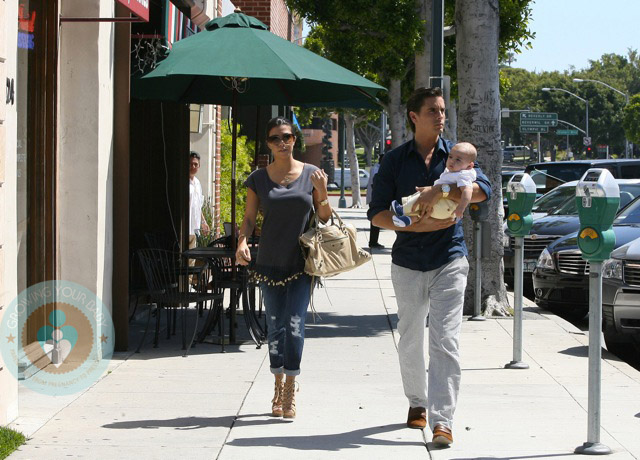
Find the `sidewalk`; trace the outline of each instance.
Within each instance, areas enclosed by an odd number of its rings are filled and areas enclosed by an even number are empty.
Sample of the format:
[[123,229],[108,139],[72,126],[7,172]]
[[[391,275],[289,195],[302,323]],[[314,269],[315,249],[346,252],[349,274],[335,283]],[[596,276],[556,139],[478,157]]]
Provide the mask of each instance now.
[[[221,355],[218,345],[200,344],[184,359],[177,340],[169,344],[163,336],[158,350],[146,345],[140,354],[119,354],[112,360],[109,373],[84,393],[65,398],[31,397],[21,390],[21,417],[13,426],[32,438],[9,459],[89,458],[94,459],[350,459],[477,459],[574,458],[573,449],[587,440],[587,336],[571,324],[527,302],[524,326],[524,361],[530,365],[529,370],[507,370],[502,367],[512,359],[512,320],[507,318],[463,323],[461,346],[463,377],[454,428],[454,444],[450,449],[434,450],[430,432],[404,428],[408,405],[403,393],[397,356],[396,305],[390,278],[390,249],[375,251],[372,262],[354,271],[326,281],[326,288],[316,291],[314,302],[323,320],[314,324],[309,315],[297,403],[299,416],[293,423],[268,417],[273,389],[266,346],[258,349],[251,343],[230,347]],[[640,459],[640,373],[603,350],[602,426],[600,439],[615,452],[607,458]],[[364,211],[347,209],[339,214],[358,228],[361,246],[367,246],[368,225]],[[390,248],[395,234],[383,230],[380,242]]]

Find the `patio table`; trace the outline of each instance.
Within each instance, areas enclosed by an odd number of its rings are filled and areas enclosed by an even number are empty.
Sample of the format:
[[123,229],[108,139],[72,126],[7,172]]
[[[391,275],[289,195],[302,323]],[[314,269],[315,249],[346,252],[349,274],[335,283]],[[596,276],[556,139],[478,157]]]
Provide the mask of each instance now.
[[[247,267],[237,265],[236,280],[239,284],[239,289],[230,288],[230,322],[229,343],[236,344],[235,324],[236,320],[236,307],[238,303],[238,289],[242,305],[242,310],[246,325],[252,339],[259,349],[265,338],[265,332],[259,323],[256,313],[255,291],[256,285],[250,282]],[[219,265],[212,261],[216,259],[235,259],[235,252],[229,247],[217,247],[196,247],[182,252],[185,257],[207,261],[212,268]],[[199,334],[199,341],[203,340],[214,329],[216,318],[211,309]],[[257,256],[257,246],[253,245],[250,249],[253,259]],[[220,339],[224,341],[224,336]]]

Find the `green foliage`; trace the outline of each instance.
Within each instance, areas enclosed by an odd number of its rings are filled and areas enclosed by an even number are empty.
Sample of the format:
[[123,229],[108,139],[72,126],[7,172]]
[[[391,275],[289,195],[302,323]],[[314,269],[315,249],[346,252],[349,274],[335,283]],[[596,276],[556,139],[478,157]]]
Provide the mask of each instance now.
[[23,434],[10,429],[5,427],[0,427],[0,460],[8,457],[15,450],[26,442],[26,438]]
[[[247,140],[246,136],[237,136],[237,142],[236,165],[236,221],[239,226],[244,218],[247,191],[244,182],[252,170],[254,147],[254,143]],[[231,222],[231,184],[232,136],[227,124],[223,123],[221,131],[221,170],[220,213],[221,225],[225,222]],[[223,227],[219,232],[224,233]]]
[[629,104],[625,107],[624,112],[623,126],[629,141],[635,144],[640,144],[640,94],[637,94],[630,98]]
[[[588,68],[579,70],[572,69],[562,72],[530,72],[524,69],[505,67],[501,67],[501,107],[513,110],[520,110],[529,108],[533,111],[550,112],[558,113],[559,119],[569,122],[584,130],[586,126],[586,111],[585,104],[575,97],[560,91],[542,92],[541,88],[545,87],[565,89],[589,101],[589,132],[593,145],[602,144],[609,145],[611,154],[621,154],[625,150],[623,122],[624,97],[602,84],[591,82],[573,82],[574,78],[588,79],[601,81],[627,94],[633,94],[636,87],[640,91],[640,60],[636,51],[630,50],[627,57],[613,54],[605,54],[600,59],[591,61]],[[519,133],[519,113],[511,113],[509,118],[502,118],[503,138],[507,144],[519,145],[528,143],[535,135]],[[554,144],[565,148],[567,137],[554,135],[555,128],[551,128],[549,134],[542,134],[543,147],[550,149]],[[583,133],[569,138],[574,153],[583,150],[582,139]]]

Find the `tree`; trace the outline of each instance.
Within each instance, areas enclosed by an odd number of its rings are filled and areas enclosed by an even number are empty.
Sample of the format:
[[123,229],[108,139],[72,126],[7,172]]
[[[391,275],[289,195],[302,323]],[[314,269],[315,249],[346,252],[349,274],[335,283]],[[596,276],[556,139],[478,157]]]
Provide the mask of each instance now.
[[[459,139],[473,143],[479,151],[479,159],[489,180],[494,184],[492,197],[489,202],[489,221],[491,234],[499,236],[492,239],[492,245],[487,264],[483,264],[482,295],[486,315],[506,315],[508,303],[503,278],[503,251],[502,240],[504,215],[500,190],[502,159],[500,144],[500,112],[498,58],[499,20],[499,0],[456,0],[456,23],[457,67],[465,72],[458,72],[458,135]],[[468,218],[465,222],[467,246],[473,248],[470,237],[471,223]],[[472,299],[473,285],[467,285],[466,304]],[[471,267],[469,279],[474,279],[473,271],[475,267]]]
[[[355,126],[355,136],[357,141],[362,145],[364,149],[366,165],[370,167],[372,165],[373,151],[376,145],[380,142],[381,136],[380,127],[375,126],[371,121],[365,121]],[[376,120],[377,124],[379,125],[381,121]]]
[[312,29],[305,43],[305,47],[351,70],[386,86],[389,90],[388,96],[382,98],[385,110],[389,116],[393,146],[400,145],[407,138],[407,133],[403,101],[412,87],[405,84],[408,78],[412,81],[412,71],[415,52],[421,40],[422,24],[416,0],[351,0],[347,2],[340,0],[287,0],[287,5],[312,24]]
[[626,134],[630,142],[636,144],[640,144],[640,94],[637,94],[630,98],[629,104],[625,107],[623,123]]

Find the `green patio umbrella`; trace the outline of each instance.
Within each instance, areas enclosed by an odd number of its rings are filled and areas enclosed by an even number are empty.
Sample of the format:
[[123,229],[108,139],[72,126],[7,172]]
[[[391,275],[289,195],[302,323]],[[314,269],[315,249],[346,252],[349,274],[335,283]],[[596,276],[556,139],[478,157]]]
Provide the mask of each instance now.
[[157,99],[189,103],[232,105],[234,93],[238,105],[332,105],[342,107],[375,108],[375,95],[384,88],[306,49],[269,32],[267,26],[255,18],[239,13],[234,13],[227,16],[215,19],[206,24],[206,30],[175,43],[167,58],[135,84],[133,89],[134,97],[142,99]]
[[377,108],[375,96],[384,88],[302,47],[288,41],[268,31],[268,27],[257,19],[240,13],[235,13],[215,19],[206,24],[205,30],[175,43],[167,58],[160,62],[155,69],[132,83],[132,96],[136,98],[191,103],[227,105],[233,107],[231,204],[232,244],[235,250],[236,147],[237,129],[235,117],[237,105],[281,105]]

